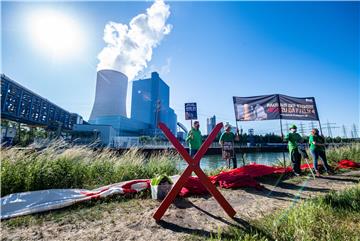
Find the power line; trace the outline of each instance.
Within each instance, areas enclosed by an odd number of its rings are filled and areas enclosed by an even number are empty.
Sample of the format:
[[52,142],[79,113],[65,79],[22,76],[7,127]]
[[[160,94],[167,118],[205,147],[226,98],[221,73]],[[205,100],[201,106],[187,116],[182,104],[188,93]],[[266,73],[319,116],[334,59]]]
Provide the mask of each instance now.
[[356,124],[354,123],[352,126],[352,130],[351,134],[352,138],[358,138],[358,132]]
[[[323,126],[326,131],[328,136],[333,137],[334,135],[334,130],[340,128],[342,128],[343,136],[347,138],[348,134],[345,126],[336,126],[336,123],[332,123],[328,121],[326,123],[322,123]],[[299,132],[301,135],[305,135],[309,132],[314,128],[317,128],[318,126],[317,122],[312,121],[308,123],[303,123],[302,121],[299,125]],[[256,128],[258,134],[268,134],[280,132],[280,128]],[[232,115],[221,115],[215,114],[217,121],[229,122],[230,123],[235,121],[235,117],[232,117]],[[351,132],[351,136],[355,136],[352,138],[355,138],[359,136],[359,131],[355,124],[355,130],[353,126],[352,125]],[[210,116],[214,115],[214,113],[209,113],[201,111],[198,110],[198,116],[207,118]],[[183,108],[179,108],[179,106],[175,106],[175,108],[173,108],[177,113],[181,115],[181,114],[186,113],[185,112]],[[283,127],[285,127],[284,130],[288,131],[289,127],[289,122],[287,121],[284,123],[283,121]],[[344,133],[344,128],[345,127],[345,131]],[[249,124],[251,123],[246,123]]]
[[336,129],[341,127],[336,126],[335,127],[336,123],[330,123],[328,120],[327,123],[323,123],[322,125],[327,129],[327,133],[329,137],[333,138],[333,129]]
[[345,138],[347,138],[347,131],[345,125],[342,125],[342,130],[344,139]]
[[315,127],[315,125],[313,121],[312,120],[309,124],[311,129],[314,129]]
[[328,120],[327,123],[328,136],[332,137],[332,129]]
[[304,133],[304,124],[302,122],[299,124],[300,128],[300,132],[303,137]]

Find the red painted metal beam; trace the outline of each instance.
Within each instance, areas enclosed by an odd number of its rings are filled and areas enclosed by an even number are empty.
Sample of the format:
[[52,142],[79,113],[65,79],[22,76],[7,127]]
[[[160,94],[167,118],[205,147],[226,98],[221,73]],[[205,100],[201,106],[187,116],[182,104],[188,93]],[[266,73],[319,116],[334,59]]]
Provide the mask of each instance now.
[[171,190],[162,202],[160,206],[153,216],[156,221],[160,220],[170,205],[174,200],[190,176],[193,171],[199,178],[201,182],[214,197],[220,205],[231,218],[237,213],[235,211],[222,195],[211,182],[205,174],[201,169],[199,164],[201,159],[215,138],[218,133],[221,129],[223,125],[222,123],[217,124],[213,130],[193,158],[189,154],[186,150],[171,132],[164,123],[159,123],[159,127],[175,148],[183,158],[189,165],[182,174]]

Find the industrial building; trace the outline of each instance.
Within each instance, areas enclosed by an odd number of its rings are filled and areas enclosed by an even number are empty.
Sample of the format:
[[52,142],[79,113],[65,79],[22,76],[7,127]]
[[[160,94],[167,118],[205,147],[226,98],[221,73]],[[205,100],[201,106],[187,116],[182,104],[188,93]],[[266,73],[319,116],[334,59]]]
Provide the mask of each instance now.
[[174,111],[169,105],[169,96],[170,90],[168,85],[162,80],[157,72],[153,72],[151,75],[151,78],[138,80],[133,82],[132,93],[132,99],[131,120],[135,122],[145,123],[149,125],[151,128],[144,130],[143,134],[152,136],[158,134],[159,129],[157,128],[157,124],[161,122],[165,123],[175,136],[176,133],[177,116]]
[[150,78],[146,79],[141,79],[133,81],[131,107],[131,117],[127,118],[126,103],[128,79],[125,75],[117,71],[111,70],[100,70],[97,74],[97,78],[95,100],[89,121],[90,125],[75,125],[73,130],[80,131],[95,131],[102,129],[106,126],[110,130],[106,133],[113,133],[105,143],[110,143],[113,138],[117,136],[126,136],[130,137],[139,136],[153,136],[162,135],[157,126],[159,122],[165,123],[176,136],[177,117],[174,111],[169,105],[169,94],[170,90],[168,85],[161,79],[158,73],[153,72]]
[[73,125],[79,124],[83,124],[83,120],[81,116],[75,113],[71,113],[53,103],[16,82],[4,74],[1,74],[1,118],[22,123],[28,124],[28,125],[45,127],[58,126],[64,129],[69,130],[73,129]]
[[177,127],[177,117],[173,110],[169,105],[169,96],[170,88],[160,77],[158,73],[153,72],[150,78],[133,81],[131,117],[127,118],[126,102],[128,82],[127,76],[115,70],[101,70],[97,72],[95,99],[90,117],[88,122],[83,121],[82,117],[77,114],[68,112],[42,97],[34,93],[2,74],[1,77],[1,117],[5,119],[11,120],[35,126],[49,127],[55,125],[65,130],[73,131],[74,136],[79,136],[76,141],[80,144],[84,144],[90,140],[98,139],[103,146],[127,146],[131,143],[137,143],[136,137],[143,136],[157,136],[161,135],[161,131],[157,127],[159,122],[165,123],[176,137]]
[[214,128],[215,128],[216,124],[216,117],[215,115],[209,118],[207,118],[207,134],[209,135]]
[[96,88],[94,104],[89,120],[90,125],[86,126],[78,125],[74,126],[74,130],[79,131],[93,131],[97,129],[97,125],[114,129],[114,131],[107,131],[110,133],[114,133],[114,135],[108,137],[111,139],[115,136],[138,136],[142,134],[142,131],[151,127],[146,123],[133,121],[127,117],[126,104],[128,80],[126,76],[120,72],[112,70],[101,70],[97,72]]

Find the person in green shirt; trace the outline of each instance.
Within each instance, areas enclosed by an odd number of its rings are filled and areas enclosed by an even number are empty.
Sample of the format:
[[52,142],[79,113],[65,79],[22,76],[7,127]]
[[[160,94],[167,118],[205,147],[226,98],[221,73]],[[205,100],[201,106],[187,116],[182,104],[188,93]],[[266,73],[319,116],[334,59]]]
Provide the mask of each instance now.
[[235,135],[231,130],[231,125],[227,123],[225,126],[225,130],[220,137],[219,142],[222,148],[222,158],[227,161],[227,164],[228,168],[231,168],[230,160],[232,160],[233,164],[233,168],[237,168],[237,161],[234,148],[234,141],[239,141],[239,130],[237,129]]
[[301,155],[299,151],[299,144],[303,141],[301,136],[297,133],[297,129],[296,125],[291,125],[289,129],[291,131],[285,137],[285,141],[288,141],[288,148],[293,168],[293,171],[296,176],[301,175],[300,162],[301,164]]
[[319,177],[320,175],[318,168],[318,161],[319,157],[320,157],[324,165],[325,171],[329,174],[333,174],[332,170],[328,164],[325,151],[325,138],[319,135],[319,130],[315,128],[311,130],[311,134],[309,138],[310,150],[311,154],[313,157],[314,167],[316,175],[317,176]]
[[201,133],[199,129],[200,126],[199,121],[194,121],[193,127],[192,128],[188,133],[187,137],[186,138],[186,142],[188,143],[189,147],[189,153],[191,157],[193,157],[201,146],[202,144],[202,138]]

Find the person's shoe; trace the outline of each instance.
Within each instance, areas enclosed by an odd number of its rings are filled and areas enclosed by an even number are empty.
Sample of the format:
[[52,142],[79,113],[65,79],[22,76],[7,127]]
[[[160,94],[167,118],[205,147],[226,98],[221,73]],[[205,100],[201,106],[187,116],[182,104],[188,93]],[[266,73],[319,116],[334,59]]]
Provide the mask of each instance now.
[[335,175],[335,172],[329,168],[329,169],[326,170],[326,172],[330,175]]
[[328,175],[335,175],[335,172],[331,170],[329,170],[327,171]]
[[317,177],[321,177],[320,172],[319,171],[315,171],[316,178]]

